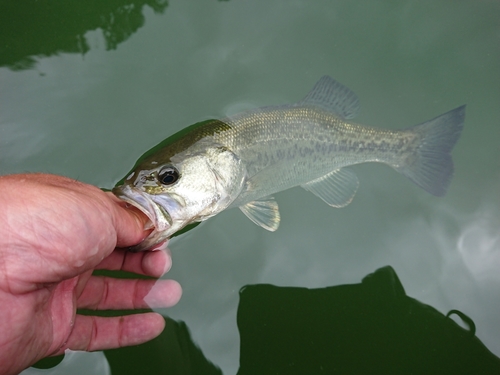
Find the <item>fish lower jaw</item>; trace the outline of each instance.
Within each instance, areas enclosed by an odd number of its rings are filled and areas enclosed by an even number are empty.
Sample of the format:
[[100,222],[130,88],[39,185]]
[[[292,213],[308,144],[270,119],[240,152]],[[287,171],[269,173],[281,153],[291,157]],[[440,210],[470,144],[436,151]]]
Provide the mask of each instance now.
[[158,250],[166,248],[166,244],[168,243],[169,239],[168,237],[163,237],[163,235],[161,239],[157,239],[152,237],[148,237],[144,240],[138,244],[133,246],[128,247],[127,250],[133,252],[138,252],[152,250]]
[[172,226],[162,232],[155,228],[143,241],[136,245],[129,247],[128,250],[132,252],[137,252],[149,250],[158,250],[164,248],[166,245],[166,243],[174,233],[181,229],[185,226],[180,223],[174,223]]

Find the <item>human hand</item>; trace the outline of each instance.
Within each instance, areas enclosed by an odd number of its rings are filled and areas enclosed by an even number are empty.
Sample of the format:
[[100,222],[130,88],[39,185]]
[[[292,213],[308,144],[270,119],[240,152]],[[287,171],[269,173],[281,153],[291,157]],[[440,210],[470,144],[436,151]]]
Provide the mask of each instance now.
[[143,229],[147,218],[141,213],[128,207],[110,193],[104,193],[98,188],[63,177],[43,174],[0,176],[0,373],[7,374],[17,373],[44,357],[63,353],[65,349],[94,351],[143,343],[157,336],[164,328],[164,319],[160,314],[148,313],[114,317],[83,316],[75,313],[77,308],[94,309],[132,309],[154,307],[168,307],[177,303],[182,293],[179,284],[172,280],[153,280],[121,279],[93,276],[92,271],[96,269],[123,270],[159,278],[171,267],[171,259],[167,251],[132,253],[115,248],[126,247],[139,243],[147,234]]

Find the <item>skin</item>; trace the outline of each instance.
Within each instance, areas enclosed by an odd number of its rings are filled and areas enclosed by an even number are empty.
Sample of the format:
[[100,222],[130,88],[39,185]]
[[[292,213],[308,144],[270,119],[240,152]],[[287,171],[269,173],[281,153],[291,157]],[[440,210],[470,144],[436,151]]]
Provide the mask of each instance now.
[[137,244],[149,234],[143,230],[147,218],[137,210],[129,208],[112,194],[103,192],[98,188],[63,177],[45,174],[0,176],[0,374],[15,374],[44,357],[63,353],[65,349],[93,351],[139,344],[150,340],[160,334],[164,327],[164,318],[156,312],[114,317],[83,316],[75,313],[77,308],[102,310],[111,309],[130,309],[173,306],[179,301],[182,292],[179,284],[172,280],[158,280],[120,279],[92,276],[92,271],[97,269],[122,270],[155,277],[163,275],[172,265],[168,251],[132,253],[119,249]]

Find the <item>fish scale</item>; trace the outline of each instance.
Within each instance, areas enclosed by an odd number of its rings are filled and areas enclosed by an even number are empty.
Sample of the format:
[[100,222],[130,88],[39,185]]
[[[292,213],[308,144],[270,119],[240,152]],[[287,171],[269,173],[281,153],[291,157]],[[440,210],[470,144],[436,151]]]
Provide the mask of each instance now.
[[[230,130],[214,135],[214,141],[226,145],[238,155],[246,165],[248,180],[257,179],[260,172],[265,171],[261,178],[269,178],[269,175],[279,175],[280,179],[274,178],[275,183],[268,183],[264,194],[269,195],[284,190],[285,185],[297,186],[324,175],[328,172],[350,165],[371,161],[383,162],[390,165],[400,165],[399,161],[412,152],[416,145],[417,135],[411,132],[380,129],[347,122],[333,114],[318,108],[284,106],[280,108],[261,109],[223,120],[230,125]],[[253,180],[252,184],[262,186],[263,182]],[[253,139],[253,142],[241,142],[240,139]],[[242,203],[240,198],[235,204]]]

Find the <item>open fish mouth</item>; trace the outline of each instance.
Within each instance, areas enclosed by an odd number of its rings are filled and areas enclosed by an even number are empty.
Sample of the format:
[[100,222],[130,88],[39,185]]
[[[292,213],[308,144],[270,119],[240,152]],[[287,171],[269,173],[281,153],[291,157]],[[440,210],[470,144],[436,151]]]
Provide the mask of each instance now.
[[140,251],[152,248],[153,246],[162,242],[166,239],[162,234],[172,226],[172,219],[168,212],[163,207],[152,200],[144,193],[127,185],[123,185],[114,188],[112,191],[118,198],[135,207],[145,214],[149,219],[150,222],[146,224],[144,229],[150,229],[154,226],[154,229],[146,239],[139,244],[130,248],[133,251]]

